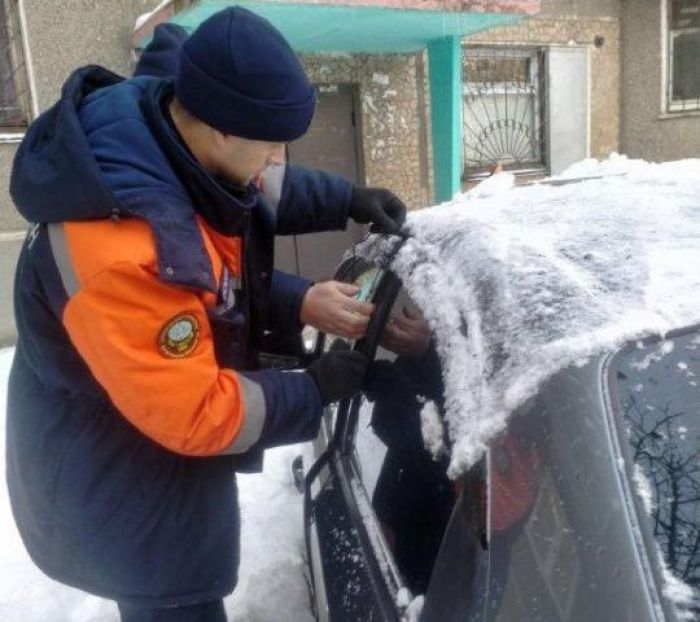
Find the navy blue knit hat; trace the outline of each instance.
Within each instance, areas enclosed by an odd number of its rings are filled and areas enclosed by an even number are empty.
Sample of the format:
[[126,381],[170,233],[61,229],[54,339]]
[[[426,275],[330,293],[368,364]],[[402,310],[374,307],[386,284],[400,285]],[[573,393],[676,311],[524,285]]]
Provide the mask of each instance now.
[[134,71],[134,76],[144,75],[165,78],[169,78],[175,75],[179,51],[183,43],[187,38],[187,31],[180,26],[170,23],[162,23],[155,28],[151,42],[147,45],[141,55]]
[[182,46],[175,81],[175,94],[185,108],[194,116],[222,132],[244,138],[274,142],[286,142],[301,137],[309,127],[315,107],[315,92],[294,52],[278,30],[263,18],[241,7],[232,7],[217,13],[202,23]]

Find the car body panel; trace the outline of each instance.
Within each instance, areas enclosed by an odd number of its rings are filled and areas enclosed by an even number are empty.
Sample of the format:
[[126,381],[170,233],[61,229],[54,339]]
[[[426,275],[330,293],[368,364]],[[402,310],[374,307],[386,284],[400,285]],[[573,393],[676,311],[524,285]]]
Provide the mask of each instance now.
[[[317,492],[331,486],[337,513],[345,505],[343,520],[353,534],[353,547],[342,554],[359,560],[367,577],[354,605],[337,605],[333,601],[347,599],[351,592],[328,588],[334,581],[327,572],[346,577],[351,570],[329,566],[324,558],[323,572],[313,572],[317,592],[327,591],[329,620],[399,620],[412,596],[425,591],[421,622],[501,622],[540,621],[673,622],[676,612],[662,597],[661,577],[645,521],[638,518],[640,509],[630,472],[633,464],[611,396],[610,367],[611,353],[559,372],[543,384],[536,395],[510,417],[507,429],[494,439],[484,459],[450,486],[454,486],[454,497],[437,556],[430,559],[432,574],[426,590],[417,591],[406,566],[396,560],[396,531],[388,527],[382,508],[378,506],[377,481],[384,476],[391,451],[378,437],[377,404],[360,395],[337,406],[326,418],[326,427],[334,431],[316,466],[327,474],[321,487],[314,472],[306,480],[318,496],[306,495],[315,515],[328,503]],[[380,334],[392,308],[406,297],[391,273],[374,274],[363,282],[363,295],[378,305],[369,337],[355,346],[376,358],[397,362],[378,347]],[[333,541],[335,524],[317,515],[314,520],[322,558],[344,549]],[[343,276],[352,282],[372,267],[357,264]],[[404,482],[407,495],[421,487],[420,477]],[[418,425],[406,413],[405,425]],[[416,456],[415,463],[428,464],[424,456]],[[404,456],[404,466],[410,466],[411,456]]]
[[[599,358],[582,368],[569,369],[551,379],[525,408],[515,414],[508,431],[494,445],[513,434],[521,449],[511,451],[511,468],[526,471],[497,479],[498,466],[492,446],[487,460],[490,464],[490,524],[488,548],[474,562],[484,574],[471,593],[454,602],[442,592],[441,584],[454,580],[460,561],[443,559],[461,536],[447,532],[426,599],[422,620],[502,622],[520,620],[564,621],[595,620],[638,622],[658,620],[640,563],[640,549],[631,529],[628,508],[621,489],[618,457],[613,450],[602,399],[603,362]],[[520,480],[531,490],[525,496],[517,490]],[[528,462],[522,454],[537,456]],[[499,503],[497,496],[509,498]],[[498,516],[510,512],[513,517]]]

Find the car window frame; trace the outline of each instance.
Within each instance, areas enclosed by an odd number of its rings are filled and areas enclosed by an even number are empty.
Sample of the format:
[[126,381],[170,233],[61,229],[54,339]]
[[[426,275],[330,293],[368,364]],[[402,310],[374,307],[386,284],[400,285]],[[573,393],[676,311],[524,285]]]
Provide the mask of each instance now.
[[620,482],[628,516],[631,523],[633,537],[643,574],[653,606],[662,610],[666,620],[675,620],[676,616],[672,603],[663,594],[665,584],[660,558],[650,553],[656,550],[656,541],[646,517],[646,510],[640,496],[635,490],[632,470],[635,464],[624,423],[624,416],[620,408],[621,400],[616,376],[618,361],[636,348],[639,343],[646,347],[694,333],[700,334],[700,323],[671,331],[662,336],[656,335],[628,342],[605,357],[601,377],[603,385],[604,405],[612,444],[620,461]]
[[[335,408],[334,425],[327,448],[310,469],[305,480],[305,526],[308,550],[309,518],[312,487],[323,470],[327,467],[324,485],[334,482],[338,484],[346,504],[349,516],[358,536],[378,604],[386,622],[400,622],[404,610],[397,603],[397,594],[406,588],[380,531],[369,527],[370,520],[378,527],[378,522],[364,488],[354,457],[354,442],[362,393],[358,392],[353,397],[344,399],[327,409],[324,418],[330,417],[331,409]],[[402,285],[397,276],[384,268],[379,275],[377,285],[370,300],[375,306],[365,337],[355,342],[352,347],[372,360],[376,353],[381,335]],[[365,271],[382,267],[355,256],[341,263],[335,275],[335,280],[353,282]],[[319,333],[315,352],[323,352],[326,335]]]

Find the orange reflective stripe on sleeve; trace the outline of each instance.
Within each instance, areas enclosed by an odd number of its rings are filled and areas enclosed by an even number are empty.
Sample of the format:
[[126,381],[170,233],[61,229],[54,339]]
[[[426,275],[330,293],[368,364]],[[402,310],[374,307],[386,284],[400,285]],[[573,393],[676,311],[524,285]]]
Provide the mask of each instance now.
[[244,451],[259,438],[265,418],[265,403],[261,387],[230,370],[218,368],[206,311],[196,294],[161,282],[149,269],[133,262],[123,262],[105,269],[85,283],[69,301],[64,313],[63,321],[72,341],[101,385],[122,414],[144,434],[173,451],[189,455],[211,455]]

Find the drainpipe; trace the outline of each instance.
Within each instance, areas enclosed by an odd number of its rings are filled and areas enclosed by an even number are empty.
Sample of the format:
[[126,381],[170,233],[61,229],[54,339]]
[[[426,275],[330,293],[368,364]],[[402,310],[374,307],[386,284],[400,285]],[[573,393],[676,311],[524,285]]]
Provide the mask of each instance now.
[[462,98],[461,59],[461,38],[456,35],[430,42],[428,46],[433,152],[434,184],[435,202],[450,201],[461,189],[462,159]]

